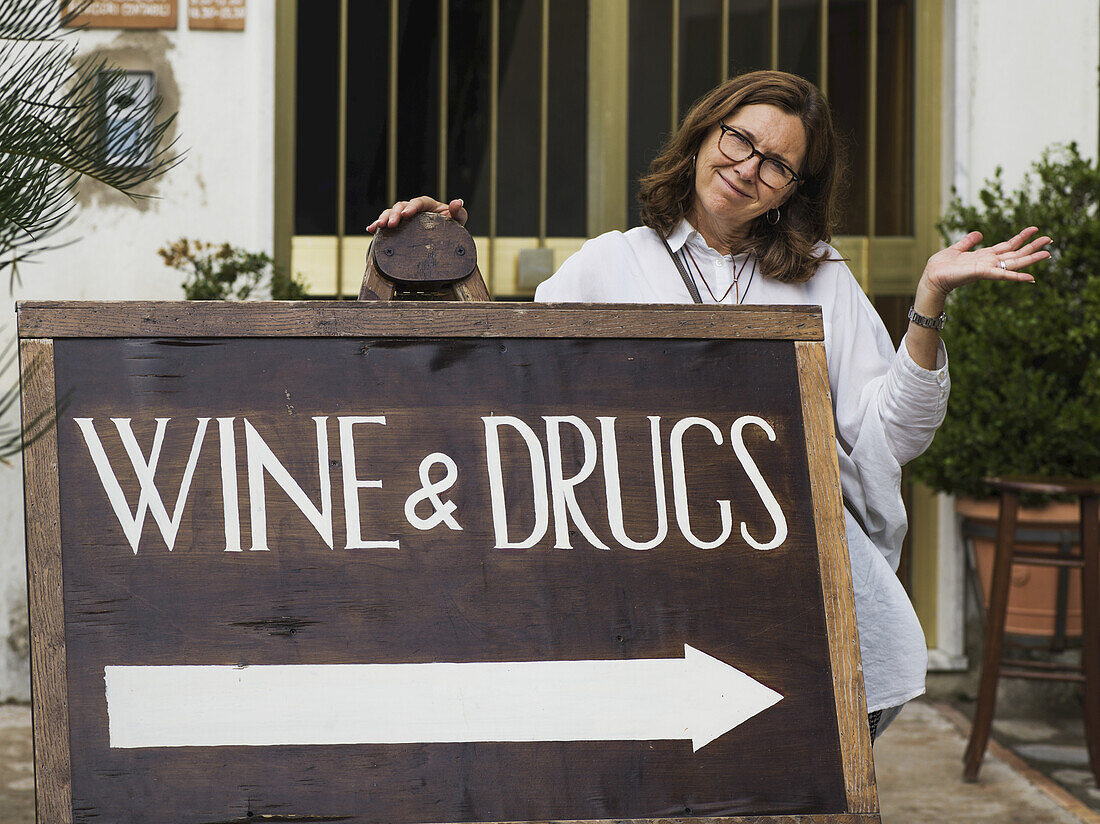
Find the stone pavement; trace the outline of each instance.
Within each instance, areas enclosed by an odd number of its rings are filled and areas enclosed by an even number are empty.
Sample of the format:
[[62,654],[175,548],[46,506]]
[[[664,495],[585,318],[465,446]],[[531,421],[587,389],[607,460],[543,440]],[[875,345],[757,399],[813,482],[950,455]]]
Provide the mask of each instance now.
[[[1014,679],[1009,678],[999,681],[991,744],[1002,747],[1002,757],[1011,761],[1015,757],[1027,763],[1022,769],[1032,769],[1055,785],[1095,813],[1100,822],[1100,792],[1089,768],[1083,721],[1083,708],[1080,684]],[[935,698],[938,706],[966,736],[976,707],[979,672],[976,665],[970,671],[955,673],[928,673],[928,695]],[[1072,664],[1079,653],[1071,651],[1063,663]],[[980,654],[971,653],[971,661],[980,660]],[[975,621],[972,630],[980,632],[980,624]],[[978,649],[976,635],[970,649]]]
[[[1066,809],[1076,803],[1067,793],[1061,800],[1030,781],[1020,770],[1022,765],[1011,766],[991,752],[986,757],[979,782],[970,785],[961,780],[961,756],[966,743],[955,719],[929,702],[912,702],[874,747],[883,824],[978,824],[1100,824],[1100,817],[1080,805],[1078,810]],[[33,779],[29,707],[18,705],[0,705],[0,824],[34,824]],[[1044,777],[1033,774],[1042,784]]]
[[1012,717],[1013,709],[1010,705],[1002,713],[1005,717],[993,719],[993,736],[1019,757],[1051,779],[1093,810],[1100,813],[1100,793],[1090,767],[1084,732],[1083,713],[1079,705],[1067,713],[1049,705],[1039,712],[1032,711],[1022,717]]
[[[923,700],[910,703],[875,746],[875,762],[883,824],[927,824],[933,822],[964,824],[1100,824],[1100,817],[1046,778],[994,745],[987,751],[977,783],[967,783],[962,780],[962,758],[966,743],[963,730],[968,730],[968,721],[962,716]],[[1009,764],[998,755],[1009,758]]]

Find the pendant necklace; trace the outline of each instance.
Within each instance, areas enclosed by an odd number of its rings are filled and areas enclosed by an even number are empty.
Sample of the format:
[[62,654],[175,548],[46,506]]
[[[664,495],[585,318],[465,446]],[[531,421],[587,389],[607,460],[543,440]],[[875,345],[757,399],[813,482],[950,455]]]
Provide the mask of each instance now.
[[[704,286],[716,304],[721,304],[732,290],[736,289],[735,300],[737,305],[741,305],[747,293],[756,270],[756,256],[752,251],[735,271],[733,282],[721,297],[717,298],[702,274],[699,266],[686,242],[681,250],[686,253],[686,259],[689,259],[699,279],[703,282]],[[747,283],[745,293],[741,294],[739,288],[739,278],[748,262],[749,257],[753,258],[754,264]]]

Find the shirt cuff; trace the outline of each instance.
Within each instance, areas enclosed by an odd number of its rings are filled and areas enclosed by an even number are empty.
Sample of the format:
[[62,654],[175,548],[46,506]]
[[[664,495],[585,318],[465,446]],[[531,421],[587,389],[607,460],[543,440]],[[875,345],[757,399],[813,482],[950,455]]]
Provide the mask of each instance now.
[[932,370],[925,369],[917,364],[912,358],[908,350],[905,337],[904,336],[899,347],[896,361],[901,369],[916,379],[931,382],[946,383],[948,376],[948,360],[945,346],[942,340],[939,340],[936,358],[936,368]]
[[941,340],[936,358],[938,369],[928,370],[918,365],[911,357],[903,338],[887,376],[886,406],[891,418],[899,421],[905,421],[919,429],[930,429],[933,433],[945,415],[950,387],[947,352]]

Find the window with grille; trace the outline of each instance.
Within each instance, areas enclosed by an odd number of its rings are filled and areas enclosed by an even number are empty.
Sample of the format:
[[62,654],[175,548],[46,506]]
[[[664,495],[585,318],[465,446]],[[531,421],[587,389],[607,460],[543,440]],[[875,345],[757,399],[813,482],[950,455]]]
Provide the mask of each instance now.
[[288,216],[279,231],[291,234],[287,264],[306,276],[316,294],[357,294],[369,238],[363,230],[393,200],[420,194],[465,199],[483,271],[496,297],[529,296],[534,284],[522,277],[524,250],[548,246],[558,264],[592,234],[637,225],[636,182],[691,102],[725,78],[744,71],[774,67],[803,75],[827,91],[845,144],[849,170],[838,244],[867,290],[885,295],[910,290],[931,243],[939,200],[939,67],[940,4],[900,0],[302,0],[280,0],[280,60],[293,62],[293,80],[278,89],[283,168],[276,191]]

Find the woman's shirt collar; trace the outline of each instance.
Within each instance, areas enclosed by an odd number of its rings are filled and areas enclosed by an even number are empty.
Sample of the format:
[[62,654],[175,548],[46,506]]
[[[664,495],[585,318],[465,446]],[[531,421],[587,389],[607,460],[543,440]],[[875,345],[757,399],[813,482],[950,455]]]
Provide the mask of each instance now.
[[[667,238],[668,245],[674,252],[678,252],[692,235],[698,236],[698,233],[686,217],[683,217]],[[698,240],[702,241],[701,235]]]
[[[685,216],[667,237],[668,244],[673,252],[678,252],[689,242],[696,253],[702,252],[717,257],[723,257],[730,260],[730,255],[723,255],[709,246],[704,238],[689,221]],[[739,259],[744,253],[732,257]]]

